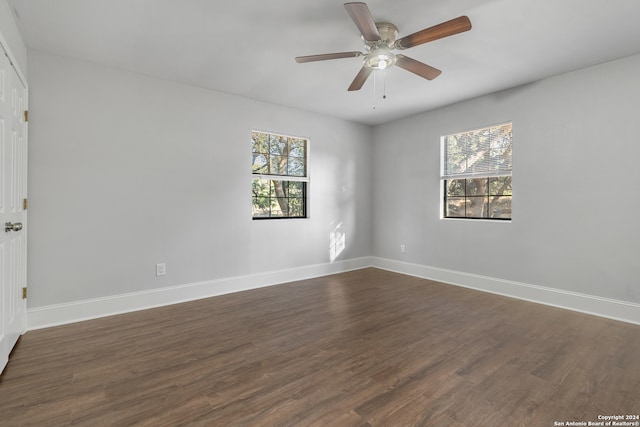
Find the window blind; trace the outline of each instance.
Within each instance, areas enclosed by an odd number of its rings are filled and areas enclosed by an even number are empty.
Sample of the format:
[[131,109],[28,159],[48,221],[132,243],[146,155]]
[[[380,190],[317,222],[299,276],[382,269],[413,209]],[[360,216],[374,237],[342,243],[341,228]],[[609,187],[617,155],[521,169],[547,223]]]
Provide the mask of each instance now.
[[442,179],[459,179],[476,177],[503,176],[510,176],[512,169],[512,127],[511,122],[491,127],[471,131],[442,136],[443,152],[442,170],[441,175]]

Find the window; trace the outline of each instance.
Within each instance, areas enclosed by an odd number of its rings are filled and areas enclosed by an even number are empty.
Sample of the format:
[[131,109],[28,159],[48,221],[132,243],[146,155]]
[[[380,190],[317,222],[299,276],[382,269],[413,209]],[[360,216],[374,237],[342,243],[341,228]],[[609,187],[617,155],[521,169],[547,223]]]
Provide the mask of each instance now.
[[512,192],[512,123],[466,132],[442,136],[442,170],[441,177],[444,195],[443,218],[462,218],[504,220],[511,220]]
[[309,142],[307,139],[268,133],[252,131],[252,213],[253,219],[298,218],[307,218],[307,195],[308,173],[307,163]]

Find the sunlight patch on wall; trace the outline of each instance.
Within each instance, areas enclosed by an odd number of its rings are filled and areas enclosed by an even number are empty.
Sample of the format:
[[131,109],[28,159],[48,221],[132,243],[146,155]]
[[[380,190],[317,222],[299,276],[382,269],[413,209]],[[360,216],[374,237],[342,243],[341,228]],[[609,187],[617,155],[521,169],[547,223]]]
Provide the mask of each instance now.
[[344,226],[342,221],[338,222],[337,220],[332,222],[332,225],[330,233],[330,262],[334,262],[344,250],[346,246],[346,234],[344,230]]

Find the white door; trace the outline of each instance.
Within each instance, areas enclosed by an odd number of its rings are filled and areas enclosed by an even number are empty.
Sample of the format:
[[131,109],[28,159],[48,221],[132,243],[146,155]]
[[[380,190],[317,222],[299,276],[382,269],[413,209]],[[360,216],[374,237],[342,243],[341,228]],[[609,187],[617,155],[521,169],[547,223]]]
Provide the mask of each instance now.
[[20,334],[25,331],[26,321],[26,301],[23,297],[22,287],[26,287],[26,206],[26,187],[27,143],[25,112],[26,106],[26,89],[0,44],[0,372],[7,365],[8,357]]

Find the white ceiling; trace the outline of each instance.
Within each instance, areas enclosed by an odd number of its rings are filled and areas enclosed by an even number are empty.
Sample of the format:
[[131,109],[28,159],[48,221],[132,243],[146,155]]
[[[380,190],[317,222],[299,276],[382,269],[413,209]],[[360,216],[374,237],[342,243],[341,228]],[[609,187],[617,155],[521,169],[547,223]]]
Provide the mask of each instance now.
[[[467,15],[474,26],[470,31],[409,49],[402,53],[442,70],[442,74],[433,81],[427,81],[397,67],[386,70],[386,79],[371,77],[359,92],[346,91],[362,64],[360,57],[302,64],[294,62],[294,56],[358,50],[364,50],[359,33],[343,6],[344,0],[84,0],[9,0],[26,44],[31,48],[109,65],[149,75],[368,124],[381,123],[444,105],[640,52],[640,0],[368,0],[367,4],[375,20],[393,22],[403,36],[461,15]],[[386,100],[382,99],[383,80],[386,80]]]

